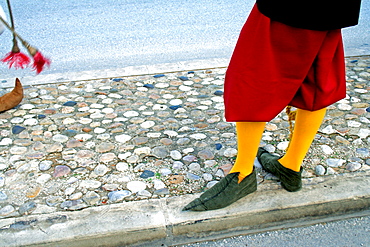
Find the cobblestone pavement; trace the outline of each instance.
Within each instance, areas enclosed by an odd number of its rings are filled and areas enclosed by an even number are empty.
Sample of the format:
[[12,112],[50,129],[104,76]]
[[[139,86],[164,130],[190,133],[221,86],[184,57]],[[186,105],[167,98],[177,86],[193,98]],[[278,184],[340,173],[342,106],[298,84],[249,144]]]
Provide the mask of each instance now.
[[[226,68],[160,74],[32,86],[25,88],[25,98],[19,107],[0,114],[0,218],[14,217],[30,214],[39,214],[67,210],[77,210],[88,207],[152,198],[167,197],[199,192],[215,183],[228,172],[237,153],[234,124],[225,122],[223,116],[223,82]],[[348,97],[329,107],[326,117],[304,162],[304,183],[310,183],[310,178],[332,176],[342,173],[357,172],[370,169],[370,103],[370,56],[347,58]],[[286,114],[282,112],[266,126],[261,145],[270,151],[281,155],[288,144],[289,128]],[[260,183],[270,184],[272,188],[280,188],[274,177],[258,168]],[[2,94],[8,91],[0,89]]]

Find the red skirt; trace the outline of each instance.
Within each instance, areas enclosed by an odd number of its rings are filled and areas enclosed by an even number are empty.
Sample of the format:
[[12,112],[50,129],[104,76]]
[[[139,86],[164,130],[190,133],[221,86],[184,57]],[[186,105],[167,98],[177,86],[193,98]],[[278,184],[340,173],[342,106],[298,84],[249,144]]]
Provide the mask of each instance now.
[[306,110],[315,111],[326,107],[345,97],[346,91],[345,65],[341,30],[318,31],[296,28],[274,21],[260,13],[255,5],[241,32],[226,73],[224,91],[225,117],[228,122],[267,122],[271,120],[283,110],[288,105]]

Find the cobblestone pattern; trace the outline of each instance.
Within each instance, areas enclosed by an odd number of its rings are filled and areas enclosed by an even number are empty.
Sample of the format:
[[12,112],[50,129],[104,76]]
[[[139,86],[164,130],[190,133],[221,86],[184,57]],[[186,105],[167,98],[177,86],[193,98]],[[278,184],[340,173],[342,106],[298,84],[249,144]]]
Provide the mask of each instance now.
[[[65,210],[77,210],[88,207],[134,200],[182,195],[201,191],[217,182],[231,167],[237,153],[235,129],[234,124],[225,122],[223,116],[223,82],[226,68],[109,79],[71,82],[64,84],[49,84],[25,88],[25,98],[19,107],[0,114],[0,218],[15,217],[22,215],[46,213]],[[328,108],[327,116],[304,162],[305,183],[309,183],[310,177],[325,176],[369,169],[370,117],[369,107],[370,95],[370,56],[347,58],[348,94],[346,98]],[[286,114],[282,112],[266,126],[261,145],[270,151],[282,155],[288,143],[289,127]],[[258,168],[259,182],[279,188],[274,177]]]

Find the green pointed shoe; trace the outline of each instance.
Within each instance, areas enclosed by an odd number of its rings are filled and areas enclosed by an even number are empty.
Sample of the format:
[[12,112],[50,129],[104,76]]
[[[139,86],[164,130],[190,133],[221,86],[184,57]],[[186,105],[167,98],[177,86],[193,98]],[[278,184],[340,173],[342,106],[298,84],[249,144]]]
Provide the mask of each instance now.
[[219,209],[228,206],[243,197],[257,190],[257,182],[255,169],[251,174],[246,177],[238,184],[238,177],[239,173],[231,173],[222,179],[216,184],[206,191],[198,198],[194,200],[187,205],[181,210],[186,211],[203,211]]
[[302,169],[298,172],[294,171],[283,166],[282,167],[281,163],[277,160],[281,158],[273,155],[263,148],[258,148],[257,158],[262,166],[267,172],[271,173],[280,179],[283,188],[290,192],[294,192],[299,191],[302,187],[302,182],[301,177]]

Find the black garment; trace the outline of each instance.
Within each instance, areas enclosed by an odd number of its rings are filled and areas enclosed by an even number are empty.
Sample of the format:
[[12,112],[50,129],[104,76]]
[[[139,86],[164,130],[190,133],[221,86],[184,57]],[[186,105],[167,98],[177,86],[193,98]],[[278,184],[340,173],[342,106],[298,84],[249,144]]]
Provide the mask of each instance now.
[[293,27],[315,30],[330,30],[343,28],[345,27],[357,25],[360,11],[361,0],[257,0],[257,5],[260,12],[273,20],[278,21]]

